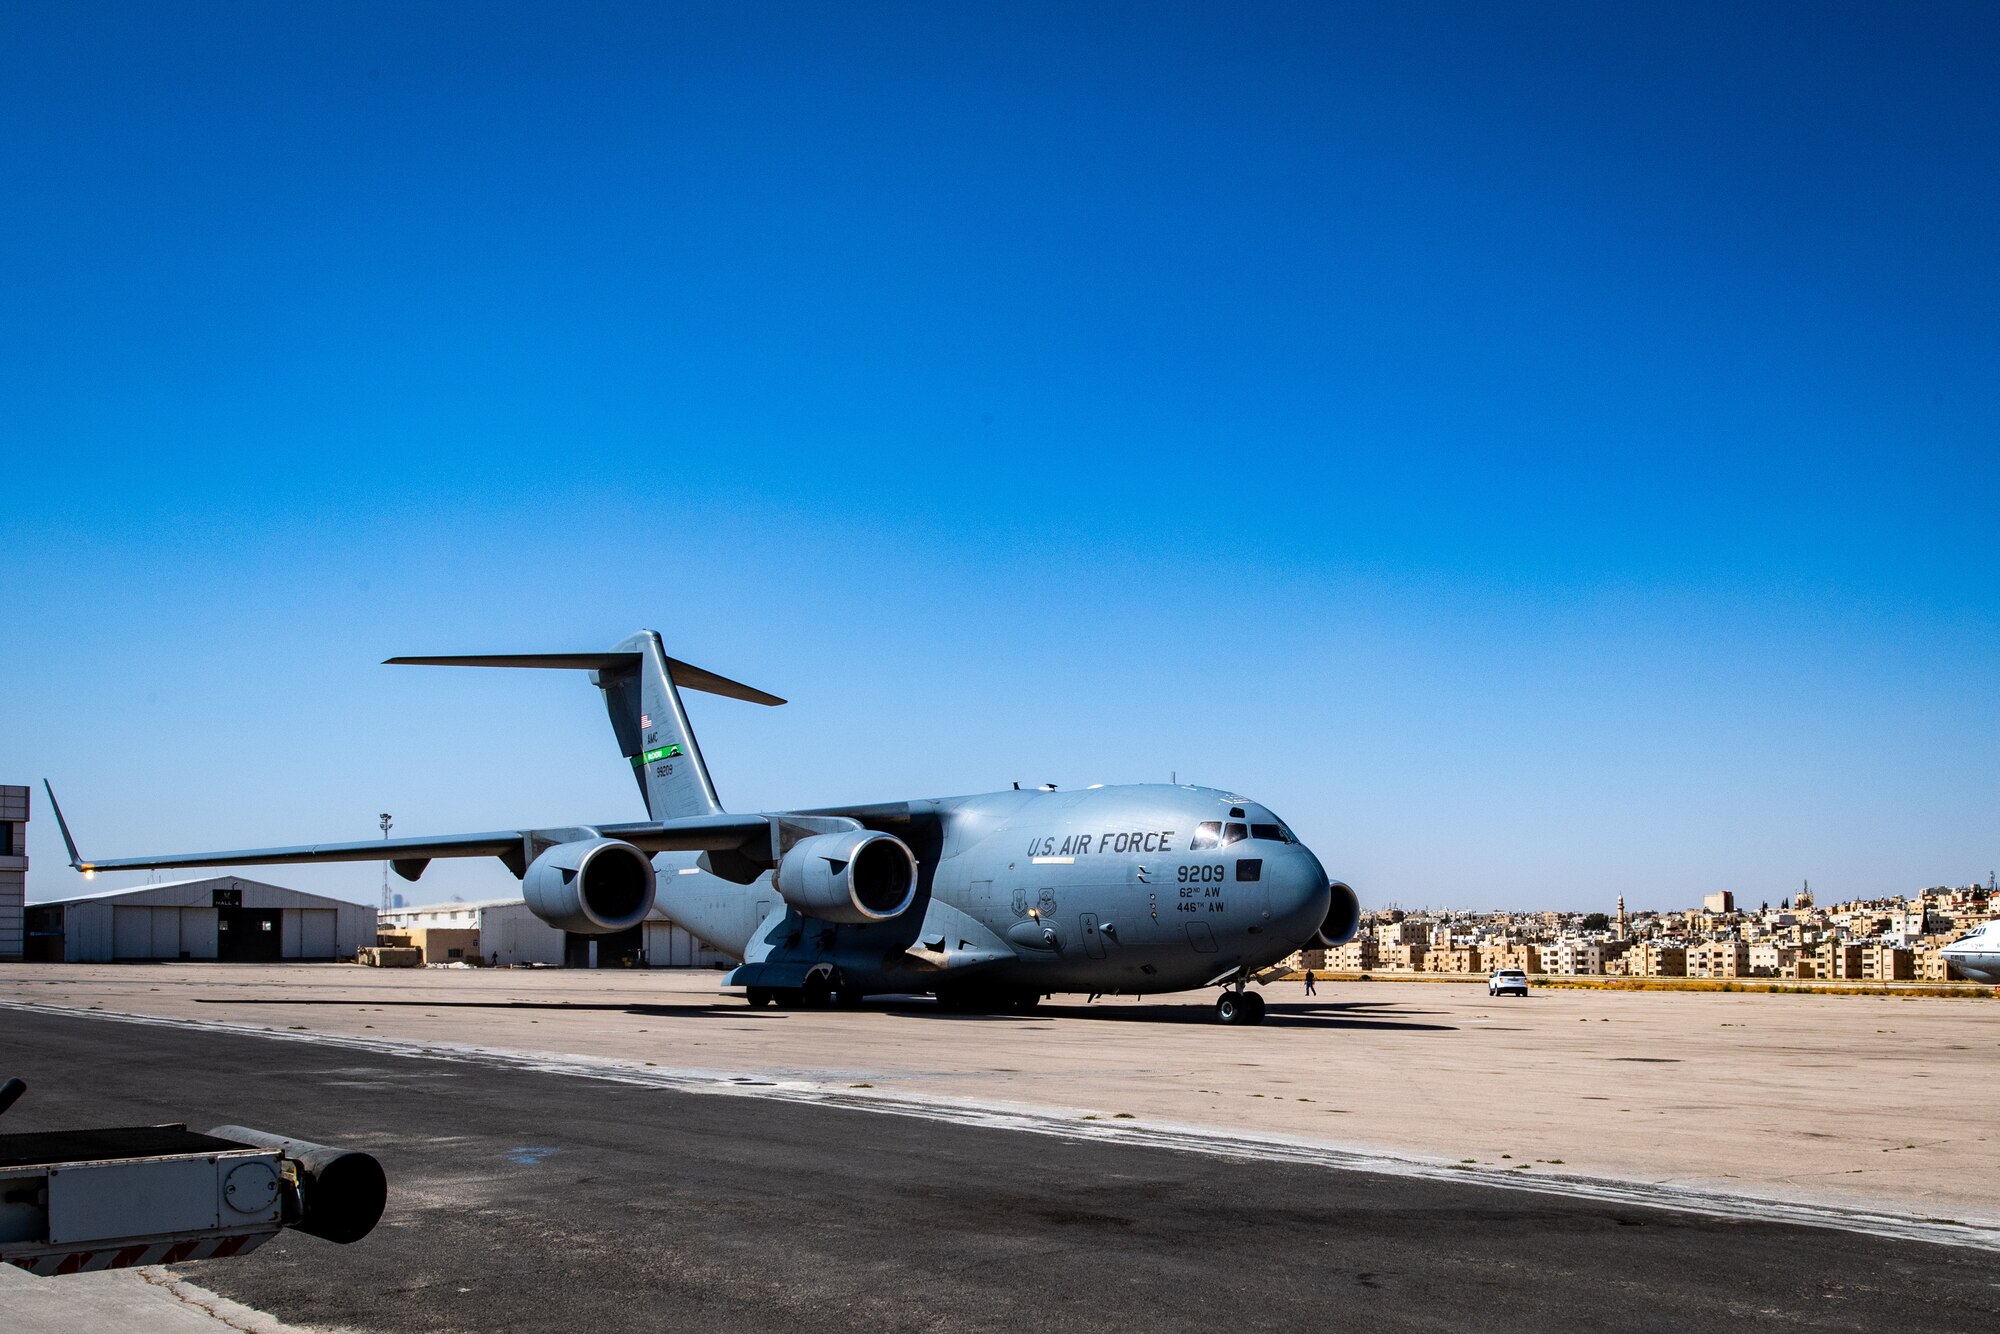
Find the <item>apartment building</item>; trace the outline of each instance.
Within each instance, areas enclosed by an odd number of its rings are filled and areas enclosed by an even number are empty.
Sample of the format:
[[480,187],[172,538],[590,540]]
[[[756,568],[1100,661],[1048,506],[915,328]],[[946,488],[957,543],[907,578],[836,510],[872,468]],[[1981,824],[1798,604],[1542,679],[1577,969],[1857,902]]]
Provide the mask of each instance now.
[[1688,975],[1688,950],[1683,947],[1662,945],[1648,940],[1634,945],[1622,958],[1625,975],[1636,977],[1678,977]]
[[1460,973],[1475,974],[1481,971],[1482,951],[1476,947],[1433,948],[1427,952],[1424,961],[1426,971],[1446,973]]
[[1795,964],[1799,954],[1798,947],[1771,941],[1763,941],[1749,945],[1749,971],[1751,975],[1761,977],[1783,977],[1787,968]]
[[1403,919],[1398,921],[1378,923],[1375,934],[1377,945],[1384,948],[1413,945],[1426,946],[1429,939],[1429,928],[1427,923],[1412,919]]
[[1380,968],[1389,971],[1423,971],[1424,961],[1429,951],[1426,945],[1419,943],[1380,946],[1378,951]]
[[1749,947],[1740,939],[1701,942],[1688,948],[1685,955],[1686,975],[1691,977],[1710,978],[1736,978],[1750,975]]
[[1566,936],[1542,948],[1542,972],[1550,975],[1565,976],[1603,975],[1606,970],[1606,951],[1601,941]]
[[1541,947],[1533,944],[1503,944],[1489,947],[1482,952],[1486,969],[1490,971],[1505,969],[1518,969],[1529,974],[1538,974],[1544,972]]
[[1367,971],[1378,967],[1380,962],[1379,948],[1374,936],[1359,936],[1353,940],[1325,950],[1325,967],[1332,970],[1345,971]]
[[1915,981],[1915,956],[1911,949],[1880,943],[1872,943],[1862,946],[1862,975],[1864,979],[1876,981]]
[[1811,954],[1813,978],[1821,980],[1861,980],[1864,976],[1864,946],[1843,941],[1829,940],[1816,945]]

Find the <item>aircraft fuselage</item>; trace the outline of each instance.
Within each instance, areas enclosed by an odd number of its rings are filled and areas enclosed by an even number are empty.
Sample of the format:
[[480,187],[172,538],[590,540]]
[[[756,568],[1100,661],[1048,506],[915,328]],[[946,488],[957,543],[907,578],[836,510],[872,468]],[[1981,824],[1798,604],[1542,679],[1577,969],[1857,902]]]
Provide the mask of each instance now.
[[1975,981],[2000,984],[2000,920],[1982,924],[1966,935],[1943,948],[1942,954],[1962,976]]
[[746,962],[731,979],[735,984],[788,986],[813,969],[828,972],[840,988],[866,992],[949,991],[1147,993],[1183,990],[1273,964],[1311,940],[1326,916],[1332,891],[1320,861],[1264,806],[1218,790],[1169,785],[1135,785],[1066,791],[1023,790],[829,811],[901,837],[917,854],[920,880],[916,904],[896,920],[859,926],[832,924],[791,912],[766,875],[746,886],[709,875],[696,852],[656,855],[659,907],[696,936]]

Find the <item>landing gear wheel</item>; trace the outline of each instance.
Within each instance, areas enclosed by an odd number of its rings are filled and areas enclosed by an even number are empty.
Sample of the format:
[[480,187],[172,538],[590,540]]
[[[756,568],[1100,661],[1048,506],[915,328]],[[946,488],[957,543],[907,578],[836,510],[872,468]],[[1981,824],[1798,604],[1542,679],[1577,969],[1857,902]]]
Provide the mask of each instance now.
[[1038,993],[1022,993],[1013,997],[1008,1007],[1013,1012],[1019,1014],[1032,1014],[1038,1010],[1042,1002],[1042,996]]
[[833,1002],[833,991],[830,980],[825,974],[821,973],[808,978],[800,994],[800,1008],[821,1009],[830,1007]]
[[863,1004],[864,994],[860,989],[848,987],[837,989],[834,993],[835,1004],[841,1008],[858,1008]]
[[1223,993],[1216,1003],[1216,1015],[1218,1022],[1226,1025],[1245,1026],[1261,1023],[1264,1017],[1265,1009],[1263,998],[1255,993],[1230,991]]
[[761,1008],[771,1004],[775,999],[772,989],[764,987],[749,987],[746,992],[746,998],[748,1005],[752,1008]]
[[777,1007],[784,1010],[800,1009],[804,1005],[803,992],[798,988],[769,988],[770,994]]

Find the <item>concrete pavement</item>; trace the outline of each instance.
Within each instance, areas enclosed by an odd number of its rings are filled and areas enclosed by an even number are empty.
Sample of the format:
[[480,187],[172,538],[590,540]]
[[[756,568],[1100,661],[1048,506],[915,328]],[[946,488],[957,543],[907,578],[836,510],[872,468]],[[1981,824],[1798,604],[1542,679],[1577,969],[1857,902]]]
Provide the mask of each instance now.
[[13,1334],[255,1334],[337,1334],[329,1330],[308,1330],[225,1298],[166,1268],[154,1266],[41,1279],[9,1265],[0,1264],[0,1323]]
[[756,1098],[696,1095],[588,1075],[348,1049],[283,1028],[268,1036],[13,1010],[0,1017],[0,1059],[32,1084],[9,1128],[185,1119],[198,1126],[233,1119],[378,1151],[392,1178],[390,1211],[374,1236],[347,1248],[288,1233],[244,1259],[183,1267],[188,1277],[245,1305],[306,1326],[379,1331],[711,1328],[761,1330],[1014,1328],[1019,1329],[1290,1330],[1325,1322],[1384,1330],[1544,1330],[1556,1324],[1632,1330],[1883,1329],[1989,1330],[2000,1323],[2000,1261],[1989,1251],[1279,1163],[1238,1161],[1098,1138],[1077,1140]]
[[880,1091],[1300,1138],[1374,1152],[1427,1156],[1492,1170],[1563,1173],[1935,1217],[2000,1222],[2000,1132],[1984,1114],[2000,1065],[2000,1032],[1990,1000],[1538,990],[1528,1001],[1490,1001],[1480,988],[1398,983],[1324,984],[1316,1001],[1289,984],[1271,988],[1272,1016],[1260,1029],[1224,1029],[1209,1023],[1205,997],[1060,1003],[1033,1017],[949,1016],[922,1002],[843,1012],[753,1011],[717,989],[718,973],[539,970],[370,970],[347,965],[0,966],[0,998],[317,1032],[605,1057],[841,1089],[861,1083]]

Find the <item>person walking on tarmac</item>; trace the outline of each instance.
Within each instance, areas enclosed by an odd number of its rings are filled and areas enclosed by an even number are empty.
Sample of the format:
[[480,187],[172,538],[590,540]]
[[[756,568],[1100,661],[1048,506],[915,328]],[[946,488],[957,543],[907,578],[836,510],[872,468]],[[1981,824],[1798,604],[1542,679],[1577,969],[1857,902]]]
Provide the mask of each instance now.
[[1312,970],[1308,969],[1304,975],[1304,981],[1305,995],[1309,997],[1316,995],[1315,976]]

